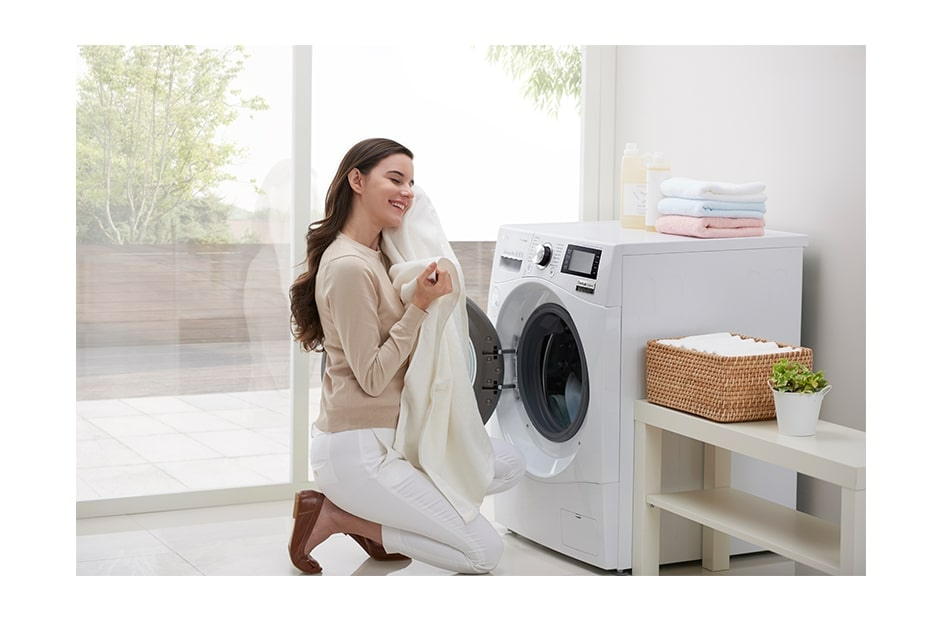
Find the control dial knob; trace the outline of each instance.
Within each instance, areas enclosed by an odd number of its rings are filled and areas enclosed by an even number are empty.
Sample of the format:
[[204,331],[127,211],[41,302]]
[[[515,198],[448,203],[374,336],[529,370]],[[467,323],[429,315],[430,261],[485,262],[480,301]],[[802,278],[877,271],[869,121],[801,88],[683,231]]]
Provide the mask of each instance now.
[[550,263],[552,256],[552,249],[550,244],[544,243],[535,249],[531,258],[532,262],[539,266],[544,268],[546,266]]

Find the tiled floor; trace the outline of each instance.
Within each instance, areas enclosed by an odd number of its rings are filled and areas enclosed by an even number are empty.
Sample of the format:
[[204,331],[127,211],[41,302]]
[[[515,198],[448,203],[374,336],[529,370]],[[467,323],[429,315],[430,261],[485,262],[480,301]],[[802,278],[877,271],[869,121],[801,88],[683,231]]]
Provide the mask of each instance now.
[[[77,411],[77,501],[287,482],[289,453],[288,400],[287,390],[257,392],[79,401]],[[77,520],[77,575],[299,575],[287,558],[286,547],[292,525],[290,500],[275,502]],[[324,567],[324,575],[445,575],[449,573],[419,562],[381,563],[370,560],[350,538],[336,535],[318,547],[314,555]],[[493,575],[616,575],[591,567],[533,543],[503,529],[506,553]],[[713,574],[694,564],[664,567],[663,575],[775,575],[816,574],[812,570],[769,553],[733,558],[731,571]],[[484,504],[484,513],[492,520],[490,500]],[[317,389],[311,391],[311,402],[319,402]]]
[[[289,473],[289,398],[287,390],[77,401],[77,501],[259,485],[288,482]],[[310,396],[312,403],[318,403],[320,390],[314,389]]]
[[[128,575],[303,576],[288,560],[287,547],[292,525],[292,500],[265,503],[123,516],[81,519],[77,521],[77,575]],[[333,536],[315,549],[313,555],[324,568],[324,576],[440,576],[452,574],[418,561],[380,562],[372,560],[347,536]],[[499,566],[490,574],[498,576],[562,576],[619,575],[614,571],[602,571],[535,544],[499,527],[504,537],[504,554]],[[661,571],[664,576],[810,575],[816,572],[771,553],[765,552],[732,558],[731,571],[711,573],[695,563],[666,566]],[[488,500],[483,506],[483,513],[492,519],[491,505]]]

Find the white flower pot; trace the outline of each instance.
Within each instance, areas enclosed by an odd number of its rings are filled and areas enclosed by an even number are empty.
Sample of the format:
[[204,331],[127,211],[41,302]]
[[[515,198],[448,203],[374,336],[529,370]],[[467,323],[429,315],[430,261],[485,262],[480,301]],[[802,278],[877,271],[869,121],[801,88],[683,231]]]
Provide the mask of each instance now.
[[828,385],[818,392],[812,393],[782,392],[772,390],[774,400],[778,430],[780,434],[791,436],[810,436],[815,435],[817,423],[823,399],[832,386]]

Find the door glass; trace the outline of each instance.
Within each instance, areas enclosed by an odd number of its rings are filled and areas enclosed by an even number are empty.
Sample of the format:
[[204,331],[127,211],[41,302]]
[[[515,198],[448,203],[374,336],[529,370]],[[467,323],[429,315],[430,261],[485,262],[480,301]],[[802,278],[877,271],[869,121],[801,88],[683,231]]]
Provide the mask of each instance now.
[[540,434],[549,439],[560,442],[568,440],[576,434],[582,424],[588,403],[588,385],[587,366],[580,340],[569,313],[558,304],[548,303],[538,307],[528,319],[521,333],[516,360],[520,393],[529,418]]
[[288,481],[290,436],[288,307],[291,122],[291,48],[287,46],[247,48],[200,48],[177,46],[79,46],[76,112],[76,243],[77,497],[80,501],[284,483]]

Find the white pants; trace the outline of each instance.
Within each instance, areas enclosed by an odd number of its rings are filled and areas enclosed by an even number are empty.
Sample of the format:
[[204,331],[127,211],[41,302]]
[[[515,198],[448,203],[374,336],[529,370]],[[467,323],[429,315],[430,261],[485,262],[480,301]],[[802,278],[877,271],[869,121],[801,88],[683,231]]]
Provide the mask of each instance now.
[[[417,469],[393,448],[394,429],[375,428],[318,434],[313,438],[311,449],[311,465],[319,488],[334,504],[352,514],[381,525],[384,548],[390,553],[399,553],[441,568],[461,573],[487,573],[496,566],[504,548],[499,534],[481,513],[467,524],[424,472]],[[518,483],[525,470],[524,456],[514,447],[494,437],[494,479],[486,494],[501,492]]]

